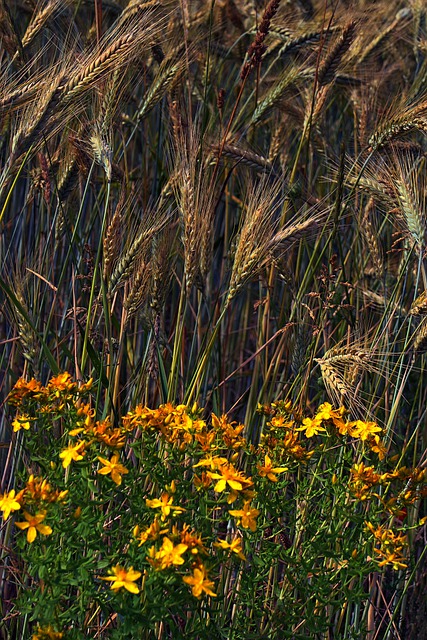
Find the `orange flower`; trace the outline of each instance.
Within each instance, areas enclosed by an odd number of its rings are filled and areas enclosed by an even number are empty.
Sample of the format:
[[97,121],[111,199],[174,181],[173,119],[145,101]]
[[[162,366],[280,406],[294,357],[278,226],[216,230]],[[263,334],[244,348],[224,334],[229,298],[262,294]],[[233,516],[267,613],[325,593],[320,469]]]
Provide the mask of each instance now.
[[57,632],[50,625],[44,628],[37,626],[36,633],[32,635],[32,640],[61,640],[63,637],[63,632]]
[[24,398],[28,396],[38,398],[43,398],[46,393],[46,389],[37,381],[33,378],[28,382],[21,377],[16,383],[7,398],[7,402],[14,405],[19,406]]
[[359,438],[363,441],[369,437],[381,432],[383,430],[374,422],[365,422],[360,420],[356,420],[358,421],[347,423],[348,431],[352,437]]
[[200,552],[203,553],[208,553],[203,543],[202,538],[197,535],[195,531],[189,531],[189,525],[185,524],[181,532],[180,533],[175,525],[172,528],[173,535],[180,535],[181,543],[186,545],[188,549],[191,554],[196,555]]
[[156,568],[161,569],[165,569],[171,566],[176,565],[176,566],[184,564],[185,559],[181,556],[188,549],[187,545],[181,543],[175,546],[171,540],[167,537],[164,537],[162,546],[156,553],[153,546],[150,550],[150,557],[149,559]]
[[56,397],[59,397],[61,391],[66,391],[70,392],[77,389],[77,384],[71,380],[71,376],[67,371],[56,376],[51,378],[47,386],[47,391],[53,391]]
[[321,424],[322,419],[320,419],[317,416],[313,419],[306,417],[302,422],[302,426],[295,429],[297,431],[305,431],[306,438],[311,438],[312,436],[317,435],[321,432],[325,432],[326,430]]
[[217,469],[228,462],[227,458],[215,456],[211,454],[201,460],[192,467],[196,468],[200,466],[209,467],[213,471]]
[[133,533],[136,539],[140,541],[138,546],[142,546],[147,540],[156,540],[160,535],[168,532],[168,529],[161,529],[160,524],[156,518],[151,525],[142,532],[140,532],[140,528],[138,525],[134,527]]
[[39,477],[35,478],[33,474],[31,474],[24,489],[25,495],[25,501],[29,500],[49,502],[61,501],[65,499],[68,493],[68,490],[61,491],[53,490],[47,480]]

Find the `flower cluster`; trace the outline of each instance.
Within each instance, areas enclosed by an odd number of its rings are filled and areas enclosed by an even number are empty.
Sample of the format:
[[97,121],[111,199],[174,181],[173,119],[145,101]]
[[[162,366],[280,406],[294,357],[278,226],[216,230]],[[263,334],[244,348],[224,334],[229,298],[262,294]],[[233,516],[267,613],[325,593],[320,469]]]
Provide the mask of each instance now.
[[24,521],[14,523],[19,529],[27,531],[27,542],[32,543],[36,538],[38,532],[45,536],[52,534],[52,528],[43,522],[46,518],[49,505],[53,503],[63,503],[67,496],[68,490],[62,490],[53,489],[50,483],[45,478],[30,476],[25,487],[17,495],[14,489],[9,492],[4,493],[0,498],[0,510],[3,514],[3,520],[8,519],[13,512],[26,508],[23,512]]
[[[44,387],[36,381],[19,381],[9,397],[18,410],[12,422],[13,431],[23,430],[24,447],[49,447],[49,464],[38,471],[34,460],[24,487],[19,491],[12,489],[0,496],[0,508],[4,521],[15,514],[17,535],[26,534],[28,556],[39,548],[33,541],[44,540],[43,549],[58,549],[71,530],[91,540],[93,550],[87,558],[74,559],[99,601],[136,597],[150,603],[150,588],[154,593],[176,591],[180,598],[216,597],[224,581],[234,590],[252,563],[254,550],[271,545],[268,573],[273,555],[282,561],[274,570],[285,575],[287,552],[297,544],[309,545],[302,532],[312,504],[309,497],[297,492],[299,477],[310,474],[310,486],[320,478],[326,501],[318,507],[330,515],[329,506],[344,500],[346,517],[361,508],[367,514],[358,519],[360,549],[353,547],[334,563],[325,560],[324,568],[338,572],[360,568],[361,548],[366,549],[367,530],[374,536],[374,554],[379,567],[403,568],[407,566],[406,510],[427,493],[427,474],[424,469],[392,468],[390,459],[378,467],[371,462],[386,457],[381,428],[373,421],[350,421],[343,406],[337,409],[325,401],[310,418],[287,400],[259,408],[265,418],[259,444],[251,444],[244,425],[230,420],[226,414],[203,417],[200,407],[166,403],[155,409],[140,405],[121,418],[97,418],[89,385],[77,385],[68,374],[59,374]],[[32,638],[38,640],[63,637],[45,617]],[[338,447],[342,455],[341,482],[330,464]],[[380,524],[367,523],[364,529],[363,518]],[[388,529],[397,523],[401,530]],[[357,463],[352,454],[358,450]]]
[[64,403],[71,400],[77,396],[84,397],[92,388],[93,381],[91,378],[87,383],[79,384],[71,379],[71,376],[67,371],[51,378],[45,387],[38,381],[34,379],[27,381],[22,378],[18,380],[9,394],[7,399],[8,403],[19,407],[26,406],[31,406],[35,401],[44,408],[44,411],[53,412],[63,407]]
[[396,570],[407,568],[407,562],[404,553],[407,546],[407,536],[403,534],[396,534],[390,529],[380,526],[375,527],[371,522],[366,523],[367,529],[374,535],[375,545],[374,551],[379,557],[378,567],[389,565]]
[[261,444],[270,448],[281,447],[289,457],[299,461],[308,460],[314,451],[307,451],[296,435],[299,431],[309,440],[316,436],[325,437],[329,435],[346,436],[359,440],[367,444],[371,451],[377,454],[380,460],[384,459],[387,451],[381,439],[382,429],[375,422],[358,420],[349,422],[346,417],[348,411],[343,407],[336,409],[328,402],[321,404],[313,417],[302,417],[297,409],[288,401],[264,406],[259,406],[258,411],[269,418],[264,432],[261,439]]
[[139,405],[132,411],[122,418],[124,428],[130,431],[137,428],[154,433],[160,433],[168,443],[188,443],[192,442],[194,436],[201,433],[206,427],[205,421],[201,419],[198,413],[197,405],[194,405],[190,413],[186,405],[181,405],[175,406],[170,403],[162,404],[158,409],[151,409],[145,406]]

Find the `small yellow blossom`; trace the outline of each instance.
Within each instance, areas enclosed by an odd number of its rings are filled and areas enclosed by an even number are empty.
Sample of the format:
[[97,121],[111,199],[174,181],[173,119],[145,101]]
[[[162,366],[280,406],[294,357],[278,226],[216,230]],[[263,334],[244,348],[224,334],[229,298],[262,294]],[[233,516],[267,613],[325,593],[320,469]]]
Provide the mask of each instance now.
[[65,500],[69,490],[58,491],[60,490],[53,490],[47,480],[40,477],[35,477],[31,474],[24,489],[25,501],[31,501],[40,502],[40,501],[52,503],[53,502],[59,502]]
[[16,406],[19,406],[24,398],[28,396],[36,398],[44,399],[46,394],[46,389],[37,381],[34,378],[27,382],[21,377],[16,383],[7,398],[7,402]]
[[210,477],[207,473],[208,472],[203,471],[201,477],[200,477],[196,475],[193,476],[193,481],[197,491],[199,491],[203,489],[208,489],[212,483],[212,479]]
[[245,444],[245,438],[241,434],[245,427],[245,424],[239,424],[235,421],[229,422],[226,414],[224,414],[220,417],[218,417],[212,412],[212,425],[219,433],[225,445],[229,449],[239,449]]
[[92,377],[85,383],[81,383],[79,387],[78,388],[79,394],[84,393],[88,391],[92,388],[93,384],[93,379]]
[[227,458],[215,456],[211,454],[201,460],[192,467],[196,468],[200,466],[206,467],[210,467],[211,471],[213,471],[221,467],[223,465],[228,463]]
[[58,455],[62,460],[62,465],[65,469],[70,465],[73,460],[78,461],[83,459],[84,455],[85,441],[80,441],[75,445],[70,445]]
[[252,482],[250,478],[247,478],[231,464],[225,464],[218,469],[218,473],[208,471],[207,474],[213,479],[218,481],[214,487],[214,491],[219,493],[225,490],[228,484],[233,491],[241,491],[244,487],[251,486]]
[[105,466],[98,470],[98,474],[106,475],[110,473],[112,479],[116,485],[120,485],[122,481],[122,476],[129,473],[128,469],[118,462],[120,456],[116,455],[113,455],[110,461],[99,456],[98,455],[98,460]]
[[194,568],[193,572],[193,576],[184,576],[183,579],[184,582],[192,586],[192,594],[199,599],[202,595],[204,593],[213,597],[216,597],[216,594],[210,588],[214,586],[214,582],[207,579],[207,573],[205,568],[202,564],[198,568]]
[[50,392],[53,391],[56,397],[60,397],[60,392],[66,391],[70,392],[77,389],[77,384],[71,380],[71,376],[67,371],[56,376],[51,378],[47,386],[47,390]]
[[120,565],[112,566],[111,574],[105,577],[101,577],[102,580],[113,582],[112,583],[110,588],[115,591],[124,588],[128,591],[134,594],[139,594],[139,589],[135,582],[137,580],[142,576],[141,572],[134,571],[132,567],[128,570]]
[[30,422],[30,418],[28,415],[24,414],[17,414],[17,415],[12,423],[14,433],[15,432],[16,432],[20,430],[20,429],[29,430],[31,425]]
[[363,441],[367,440],[367,438],[381,432],[383,430],[374,422],[365,422],[360,420],[356,420],[358,421],[347,423],[348,431],[352,437],[358,438]]
[[347,432],[347,424],[344,422],[343,417],[346,412],[345,408],[341,407],[338,409],[334,409],[330,403],[326,402],[319,406],[318,410],[315,417],[316,421],[331,421],[338,430],[341,435],[345,435]]
[[384,459],[387,453],[387,449],[386,447],[380,438],[378,434],[374,434],[374,436],[368,437],[367,442],[370,447],[372,452],[377,454],[380,460]]
[[162,534],[167,533],[168,529],[162,529],[157,519],[157,517],[150,526],[141,532],[138,525],[134,527],[133,534],[136,539],[140,541],[138,546],[142,546],[147,540],[155,540]]
[[391,565],[394,570],[404,569],[408,566],[405,558],[398,553],[392,552],[385,552],[379,549],[373,550],[383,558],[378,564],[379,567],[382,567],[386,565]]
[[321,432],[325,432],[327,430],[321,426],[321,420],[317,416],[313,419],[309,418],[310,417],[305,418],[302,422],[302,426],[295,429],[295,431],[305,431],[305,435],[308,439],[316,435],[317,435]]
[[185,511],[185,509],[173,504],[173,496],[171,496],[167,493],[163,493],[160,499],[146,499],[146,505],[151,508],[161,508],[161,520],[164,521],[169,515],[172,511],[172,515],[176,515]]
[[9,516],[11,512],[19,510],[21,507],[19,500],[22,496],[23,492],[21,492],[17,495],[15,494],[15,490],[12,489],[9,493],[4,493],[2,497],[0,497],[0,509],[3,513],[3,520],[6,520]]
[[160,549],[156,552],[154,546],[150,550],[150,557],[148,558],[154,565],[157,569],[165,569],[171,566],[176,565],[176,566],[184,564],[185,559],[181,556],[189,549],[187,545],[181,543],[175,546],[171,540],[167,537],[163,537],[163,543]]
[[246,558],[242,551],[241,542],[241,538],[237,537],[230,543],[222,540],[219,542],[214,544],[218,547],[236,554],[241,560],[246,560]]
[[39,626],[37,627],[36,632],[32,636],[32,640],[61,640],[64,636],[63,632],[55,631],[50,625],[43,628]]
[[125,446],[126,439],[126,434],[121,428],[113,428],[109,419],[108,418],[102,421],[97,421],[92,427],[93,433],[96,439],[112,449],[119,449]]
[[200,552],[203,553],[208,553],[204,545],[201,537],[197,535],[195,531],[190,531],[189,527],[186,523],[180,533],[175,525],[171,528],[174,535],[179,535],[182,543],[188,547],[189,552],[195,556]]
[[267,477],[270,481],[275,482],[279,481],[276,474],[283,473],[289,469],[286,467],[277,467],[273,468],[271,458],[265,453],[265,460],[264,465],[258,465],[258,472],[261,477]]
[[27,530],[27,540],[30,544],[35,540],[38,532],[44,535],[50,535],[52,531],[51,527],[47,525],[40,523],[45,519],[46,515],[43,511],[34,515],[27,513],[29,512],[24,511],[23,514],[25,518],[26,522],[15,522],[16,526],[22,530]]
[[229,514],[238,518],[243,528],[249,528],[253,533],[256,529],[256,519],[260,512],[258,509],[253,509],[250,505],[250,501],[245,501],[242,510],[230,510]]

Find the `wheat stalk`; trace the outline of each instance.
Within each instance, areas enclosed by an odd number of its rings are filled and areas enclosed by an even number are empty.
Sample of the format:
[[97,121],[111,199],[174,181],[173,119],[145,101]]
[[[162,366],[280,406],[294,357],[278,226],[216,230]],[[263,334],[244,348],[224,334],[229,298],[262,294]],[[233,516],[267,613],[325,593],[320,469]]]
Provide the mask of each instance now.
[[352,20],[344,28],[341,36],[319,69],[317,78],[318,86],[321,87],[330,83],[333,81],[337,70],[344,56],[349,49],[355,36],[356,23]]
[[308,73],[306,67],[292,65],[284,71],[280,80],[271,88],[258,105],[252,116],[252,123],[254,124],[260,121],[268,111],[274,107],[282,98],[287,89],[295,83],[300,78],[307,77]]
[[[236,160],[236,161],[256,170],[268,173],[274,175],[273,167],[270,161],[262,156],[248,149],[246,149],[230,144],[225,144],[222,149],[222,156]],[[211,148],[214,154],[218,156],[220,149],[219,145],[212,145]]]
[[157,74],[152,83],[134,117],[136,122],[141,121],[155,106],[162,98],[165,94],[180,78],[184,69],[183,60],[173,61],[165,59],[161,64]]
[[167,215],[161,211],[155,211],[146,214],[134,237],[125,248],[122,255],[117,259],[117,263],[113,269],[110,277],[108,281],[108,292],[111,296],[117,288],[130,278],[134,276],[136,267],[139,259],[143,259],[150,246],[152,239],[163,227],[167,221]]
[[427,343],[427,322],[424,318],[422,322],[419,326],[416,331],[414,340],[413,341],[413,346],[414,354],[426,351]]
[[374,207],[374,199],[371,197],[366,205],[361,222],[361,228],[362,234],[369,249],[376,273],[378,278],[382,278],[384,271],[384,258],[380,244],[378,239],[378,235],[375,230],[370,219],[370,214]]

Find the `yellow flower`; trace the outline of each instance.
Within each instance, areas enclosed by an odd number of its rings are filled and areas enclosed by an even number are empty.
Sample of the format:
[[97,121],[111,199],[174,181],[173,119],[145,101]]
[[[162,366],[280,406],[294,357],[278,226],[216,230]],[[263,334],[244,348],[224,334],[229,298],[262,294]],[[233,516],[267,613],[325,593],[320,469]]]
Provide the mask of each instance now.
[[371,449],[371,451],[377,454],[380,460],[384,459],[387,453],[387,449],[377,434],[375,434],[368,438],[367,442]]
[[218,547],[223,549],[234,553],[242,560],[246,560],[246,558],[242,551],[241,542],[240,538],[237,537],[230,543],[222,540],[217,543],[213,543]]
[[52,531],[51,527],[40,523],[45,519],[46,515],[43,511],[34,515],[30,514],[24,511],[23,514],[27,522],[15,522],[16,526],[22,530],[27,529],[27,540],[30,544],[35,540],[38,532],[44,535],[50,535]]
[[224,414],[219,418],[212,412],[212,426],[218,431],[219,431],[226,447],[230,449],[239,449],[245,442],[245,438],[241,434],[245,427],[245,425],[236,423],[235,421],[229,422],[226,414]]
[[198,462],[197,464],[193,465],[193,469],[200,466],[209,467],[213,471],[217,469],[228,462],[227,458],[215,456],[210,454]]
[[315,435],[322,431],[327,431],[324,427],[321,426],[321,419],[318,419],[318,415],[313,419],[309,418],[305,418],[302,423],[302,426],[295,429],[297,431],[305,431],[306,438],[309,438]]
[[31,425],[30,424],[30,418],[28,415],[24,414],[17,414],[17,415],[13,422],[12,421],[13,431],[15,432],[19,431],[21,429],[29,430]]
[[261,477],[267,477],[270,481],[275,482],[279,481],[276,474],[284,472],[288,470],[286,467],[282,468],[278,467],[274,468],[272,466],[272,462],[267,453],[265,456],[265,461],[264,465],[258,465],[258,472]]
[[356,420],[358,421],[348,423],[348,431],[352,437],[359,438],[363,441],[376,433],[379,433],[383,430],[374,422],[365,422],[360,420]]
[[334,409],[330,403],[326,402],[319,406],[315,419],[318,421],[332,421],[335,426],[343,436],[346,432],[346,425],[343,420],[343,417],[346,412],[345,407],[341,407],[338,409]]
[[11,512],[19,510],[21,507],[19,500],[22,496],[22,492],[16,496],[15,494],[15,490],[12,490],[8,493],[4,493],[0,500],[0,509],[3,513],[3,520],[6,520],[9,516]]
[[113,566],[110,576],[102,577],[100,578],[103,580],[112,582],[111,589],[116,590],[123,588],[132,593],[137,594],[139,593],[139,589],[135,583],[135,581],[139,579],[142,574],[138,571],[134,571],[132,567],[128,570],[120,565]]
[[214,473],[209,471],[206,473],[213,479],[219,480],[214,487],[214,492],[221,492],[225,490],[228,484],[231,489],[237,491],[241,491],[246,486],[252,485],[252,481],[248,478],[247,478],[231,464],[227,464],[222,466],[218,469],[218,473]]
[[113,428],[109,419],[108,418],[102,421],[97,421],[93,427],[93,432],[97,440],[103,443],[110,448],[117,449],[124,447],[126,439],[126,434],[119,428]]
[[192,585],[192,593],[195,597],[200,598],[203,592],[211,596],[216,597],[216,595],[211,589],[212,586],[214,586],[214,582],[207,579],[207,573],[205,567],[201,564],[199,568],[194,568],[193,572],[193,576],[184,576],[183,581],[187,584]]
[[68,490],[61,491],[57,490],[53,490],[47,480],[40,477],[35,477],[31,474],[28,480],[24,491],[25,493],[25,500],[32,500],[36,502],[42,501],[47,502],[64,501],[68,493]]
[[193,476],[193,481],[197,491],[199,491],[203,489],[208,489],[211,484],[212,484],[212,480],[208,474],[206,473],[208,472],[203,471],[201,477],[200,477],[196,475]]
[[37,626],[36,633],[32,635],[32,640],[60,640],[64,636],[64,633],[55,631],[50,625],[44,628]]
[[85,383],[81,383],[79,387],[78,388],[79,393],[81,394],[91,389],[93,384],[93,379],[92,377]]
[[130,472],[122,464],[118,462],[120,456],[116,455],[113,455],[110,461],[98,456],[98,460],[105,466],[98,470],[98,474],[106,475],[110,473],[112,479],[116,485],[120,485],[122,481],[122,475],[128,474]]
[[180,565],[184,564],[184,559],[182,555],[189,547],[185,544],[179,544],[175,546],[171,540],[167,537],[164,537],[162,546],[157,553],[153,554],[152,550],[150,550],[150,556],[154,558],[154,562],[160,569],[164,569],[174,565]]
[[256,519],[260,512],[258,509],[251,509],[250,505],[250,501],[244,501],[243,509],[239,510],[230,510],[229,514],[239,518],[239,522],[240,521],[243,528],[249,528],[253,533],[256,529]]
[[133,533],[136,539],[140,541],[138,546],[142,546],[147,540],[155,540],[162,534],[167,533],[168,529],[161,529],[160,524],[156,518],[151,525],[142,532],[140,532],[140,528],[138,524],[134,528]]
[[63,459],[62,464],[63,467],[66,468],[70,465],[73,460],[76,461],[83,459],[83,455],[85,446],[85,441],[80,441],[75,445],[70,445],[64,450],[58,456]]
[[185,509],[173,504],[173,496],[171,496],[167,493],[163,493],[161,499],[146,499],[146,505],[151,508],[160,508],[162,513],[161,520],[164,521],[169,515],[172,510],[172,515],[176,515],[185,511]]

